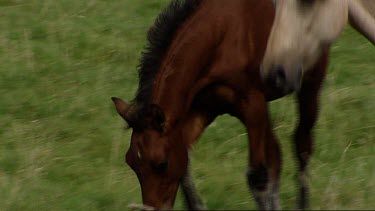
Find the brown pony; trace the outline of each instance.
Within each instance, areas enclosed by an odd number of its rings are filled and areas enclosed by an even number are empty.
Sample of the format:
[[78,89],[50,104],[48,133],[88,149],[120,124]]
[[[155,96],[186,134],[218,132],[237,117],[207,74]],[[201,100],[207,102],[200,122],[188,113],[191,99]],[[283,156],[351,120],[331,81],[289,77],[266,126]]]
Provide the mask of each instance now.
[[[188,151],[208,125],[219,115],[227,113],[238,118],[245,126],[248,132],[250,154],[247,175],[249,186],[260,209],[279,209],[278,195],[281,161],[279,145],[273,133],[266,102],[283,96],[287,93],[263,86],[259,71],[274,17],[274,7],[272,1],[264,0],[234,0],[230,1],[218,0],[189,0],[181,1],[175,0],[160,14],[155,23],[150,29],[148,35],[149,44],[142,56],[139,69],[140,83],[135,99],[130,105],[118,98],[112,98],[118,112],[133,130],[130,147],[126,155],[126,161],[136,174],[141,186],[144,208],[157,209],[168,209],[173,207],[178,187],[181,185],[189,209],[197,210],[204,208],[191,180],[188,165]],[[312,137],[311,130],[316,120],[318,103],[318,94],[327,64],[327,54],[326,52],[304,77],[304,81],[298,96],[300,118],[295,135],[296,156],[299,162],[300,194],[300,208],[306,207],[307,196],[306,194],[305,171],[312,149]]]

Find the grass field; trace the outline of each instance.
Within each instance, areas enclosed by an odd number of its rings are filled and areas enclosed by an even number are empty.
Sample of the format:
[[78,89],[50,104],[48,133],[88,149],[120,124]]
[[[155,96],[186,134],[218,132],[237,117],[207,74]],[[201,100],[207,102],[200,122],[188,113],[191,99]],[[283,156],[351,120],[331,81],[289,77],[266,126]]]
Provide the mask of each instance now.
[[[124,165],[124,154],[127,150],[131,131],[124,129],[124,123],[116,113],[110,100],[110,96],[118,96],[128,100],[133,98],[138,83],[136,67],[140,53],[145,43],[146,32],[155,17],[166,4],[168,0],[128,0],[116,1],[94,0],[0,0],[0,210],[125,210],[130,202],[141,202],[140,189],[135,175],[129,167]],[[322,95],[322,104],[320,119],[315,129],[316,139],[316,150],[311,163],[311,204],[313,209],[375,209],[375,47],[349,27],[332,49],[331,64]],[[248,191],[245,176],[247,153],[247,142],[244,127],[235,119],[225,115],[216,120],[206,131],[194,149],[192,163],[197,185],[208,207],[212,209],[255,209],[255,204]],[[291,150],[290,140],[296,120],[294,100],[292,96],[271,103],[274,127],[282,145],[284,160],[281,193],[281,202],[284,209],[293,209],[296,201],[295,176],[295,164]],[[184,208],[180,195],[176,203],[176,208]]]

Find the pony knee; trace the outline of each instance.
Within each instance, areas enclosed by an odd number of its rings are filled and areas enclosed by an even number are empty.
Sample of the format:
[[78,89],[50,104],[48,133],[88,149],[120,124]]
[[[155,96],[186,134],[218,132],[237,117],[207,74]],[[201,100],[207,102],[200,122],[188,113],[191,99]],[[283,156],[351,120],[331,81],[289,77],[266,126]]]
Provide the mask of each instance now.
[[255,169],[253,169],[249,168],[247,172],[247,178],[250,188],[256,191],[264,191],[267,189],[267,185],[269,181],[269,177],[268,176],[269,174],[267,168],[263,166],[261,166]]

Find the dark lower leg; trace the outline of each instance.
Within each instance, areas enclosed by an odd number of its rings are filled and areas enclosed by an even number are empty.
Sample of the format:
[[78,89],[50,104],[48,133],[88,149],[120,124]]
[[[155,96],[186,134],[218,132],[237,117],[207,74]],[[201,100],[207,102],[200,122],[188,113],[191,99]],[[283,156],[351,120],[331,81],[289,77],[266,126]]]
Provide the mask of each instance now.
[[251,190],[258,205],[261,210],[280,210],[279,197],[279,184],[281,165],[281,158],[280,153],[279,146],[275,139],[271,139],[267,139],[266,149],[266,165],[263,165],[257,168],[250,167],[247,173],[248,181]]
[[[198,111],[191,111],[187,117],[182,123],[181,127],[182,133],[185,138],[185,144],[189,147],[194,144],[202,133],[205,128],[215,119],[216,115],[210,114],[211,113],[204,110],[200,112]],[[184,196],[186,205],[189,210],[206,210],[205,206],[199,195],[195,185],[191,176],[190,161],[189,162],[186,173],[182,178],[180,182],[182,191]]]
[[308,133],[307,131],[303,132],[300,126],[297,130],[295,137],[295,143],[297,160],[299,165],[297,178],[298,180],[299,185],[299,189],[298,194],[299,194],[297,204],[298,209],[305,209],[309,207],[309,196],[308,175],[308,171],[307,173],[309,160],[312,153],[313,137],[312,139],[311,129]]
[[280,210],[279,197],[279,180],[274,179],[270,176],[270,169],[259,169],[255,170],[249,169],[247,173],[248,181],[251,191],[258,206],[259,210]]
[[180,182],[183,194],[185,199],[186,205],[189,210],[204,210],[206,209],[197,191],[192,177],[190,173],[190,168],[189,165],[186,173]]
[[271,177],[270,190],[271,191],[270,195],[272,202],[271,210],[279,210],[281,209],[279,201],[279,185],[281,169],[281,164],[282,162],[280,148],[277,140],[274,136],[270,127],[269,130],[269,137],[267,140],[267,149],[266,147],[267,162],[270,169],[270,179]]
[[268,185],[269,183],[268,169],[264,166],[260,167],[256,168],[258,169],[251,168],[250,166],[247,172],[247,178],[250,189],[257,204],[259,209],[262,210],[269,210],[271,202],[270,203],[268,195],[269,189]]

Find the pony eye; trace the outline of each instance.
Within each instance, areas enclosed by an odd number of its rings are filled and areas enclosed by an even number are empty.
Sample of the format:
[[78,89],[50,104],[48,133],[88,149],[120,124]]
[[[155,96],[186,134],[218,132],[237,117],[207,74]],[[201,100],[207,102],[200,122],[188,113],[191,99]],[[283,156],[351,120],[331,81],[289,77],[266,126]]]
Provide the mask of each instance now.
[[162,162],[161,162],[152,166],[152,167],[155,172],[160,174],[161,173],[167,172],[166,171],[168,167],[168,161],[164,161]]

